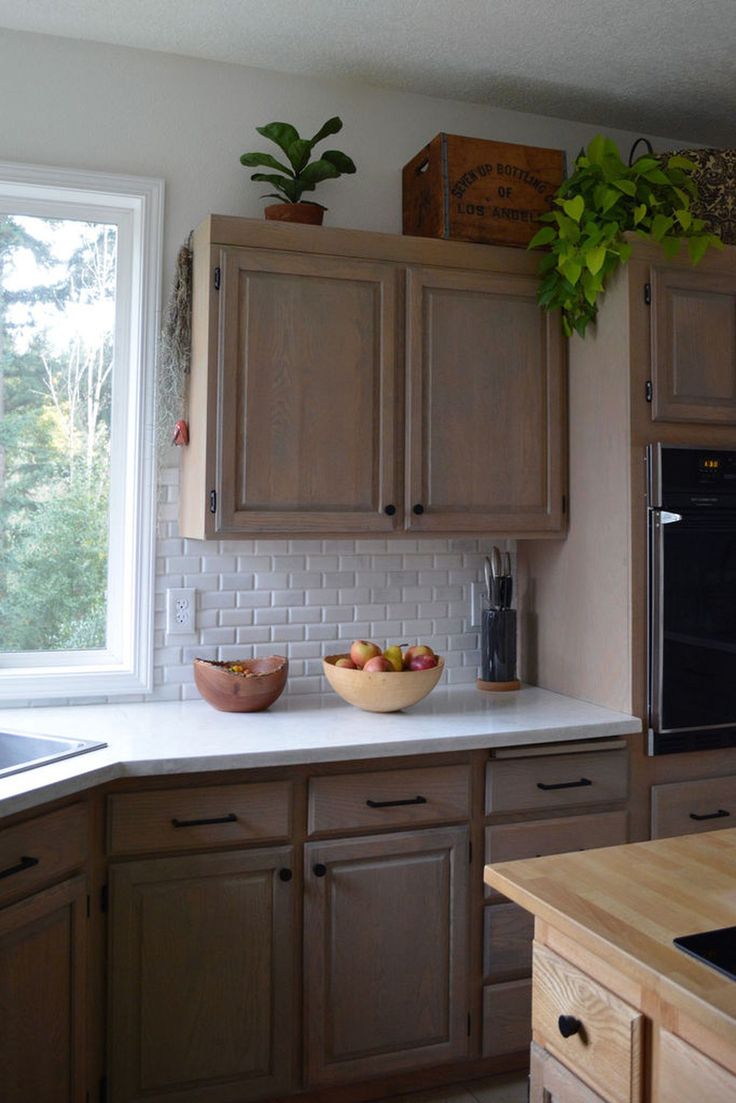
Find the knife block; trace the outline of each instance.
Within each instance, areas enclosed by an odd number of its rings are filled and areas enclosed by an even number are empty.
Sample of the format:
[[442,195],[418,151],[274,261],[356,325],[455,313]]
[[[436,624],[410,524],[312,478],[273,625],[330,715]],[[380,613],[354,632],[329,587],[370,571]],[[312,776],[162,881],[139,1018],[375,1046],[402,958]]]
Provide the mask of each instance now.
[[521,689],[521,684],[516,675],[516,610],[508,608],[491,608],[483,610],[481,624],[481,663],[479,676],[477,680],[477,688],[490,691],[508,691]]

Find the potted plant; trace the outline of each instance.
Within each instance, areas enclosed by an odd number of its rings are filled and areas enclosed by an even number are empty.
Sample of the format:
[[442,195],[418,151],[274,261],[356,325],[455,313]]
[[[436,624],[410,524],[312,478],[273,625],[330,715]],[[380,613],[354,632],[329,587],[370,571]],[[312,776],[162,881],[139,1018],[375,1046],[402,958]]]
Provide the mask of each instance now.
[[273,173],[256,172],[251,176],[252,180],[271,184],[278,191],[266,194],[261,198],[274,198],[280,201],[265,208],[265,218],[321,225],[325,207],[311,200],[302,200],[302,194],[315,190],[316,185],[327,179],[333,179],[345,174],[355,173],[356,167],[351,158],[338,150],[328,150],[321,153],[318,159],[311,160],[313,147],[327,137],[340,131],[343,125],[340,117],[333,117],[325,122],[312,139],[302,139],[293,124],[274,122],[256,128],[257,132],[274,142],[286,156],[288,165],[267,153],[256,152],[244,153],[239,160],[247,167],[265,167],[277,171]]
[[658,242],[669,259],[676,255],[683,240],[687,242],[692,263],[697,264],[709,247],[724,248],[719,238],[706,230],[704,221],[694,216],[691,208],[698,198],[698,188],[691,176],[696,166],[684,156],[645,154],[626,166],[614,141],[598,134],[576,160],[572,174],[562,183],[554,198],[555,209],[539,218],[546,224],[533,237],[528,248],[547,247],[549,252],[541,259],[538,301],[547,310],[561,309],[564,332],[569,337],[575,332],[582,336],[596,317],[600,297],[611,274],[630,257],[632,245],[624,236],[631,231],[644,240]]

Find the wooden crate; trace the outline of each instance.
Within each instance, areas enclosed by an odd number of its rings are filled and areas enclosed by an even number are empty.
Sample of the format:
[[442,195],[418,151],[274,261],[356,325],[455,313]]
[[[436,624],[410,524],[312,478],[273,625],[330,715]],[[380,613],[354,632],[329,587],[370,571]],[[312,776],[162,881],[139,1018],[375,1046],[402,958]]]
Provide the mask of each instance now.
[[538,217],[550,209],[554,194],[565,176],[565,151],[463,137],[440,133],[403,168],[403,234],[525,247],[539,227]]

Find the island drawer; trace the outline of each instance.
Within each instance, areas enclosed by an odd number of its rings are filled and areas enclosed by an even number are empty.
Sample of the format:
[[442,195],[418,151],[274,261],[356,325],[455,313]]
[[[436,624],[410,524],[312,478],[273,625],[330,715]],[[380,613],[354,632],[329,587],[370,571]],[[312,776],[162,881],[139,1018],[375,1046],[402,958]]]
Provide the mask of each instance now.
[[644,1020],[640,1013],[587,975],[544,946],[534,943],[532,1020],[534,1041],[550,1052],[586,1083],[611,1103],[640,1103],[643,1092]]
[[[486,863],[493,863],[622,844],[627,841],[628,817],[625,810],[558,818],[491,826],[486,827]],[[504,900],[500,893],[486,885],[486,895],[488,899]]]
[[736,776],[727,776],[656,785],[652,787],[651,796],[652,818],[652,835],[654,839],[732,827],[736,827]]
[[309,781],[308,820],[308,834],[349,830],[373,830],[377,828],[447,822],[467,819],[470,814],[470,790],[471,774],[468,764],[449,766],[400,769],[315,777]]
[[624,801],[628,794],[628,753],[626,749],[513,758],[489,761],[486,768],[486,814],[539,811],[576,805]]
[[548,1052],[533,1042],[531,1046],[530,1065],[529,1103],[607,1103],[601,1096],[591,1090]]
[[528,1051],[531,1039],[532,980],[520,980],[501,984],[486,985],[483,990],[482,1052],[484,1057],[497,1056]]
[[0,830],[0,905],[21,895],[26,895],[40,887],[81,866],[87,858],[88,842],[88,820],[86,804],[79,803]]
[[498,983],[531,975],[532,965],[532,945],[534,929],[534,916],[512,902],[485,906],[484,913],[483,969],[485,983]]
[[111,795],[108,799],[108,850],[111,855],[198,849],[264,840],[275,841],[288,839],[291,834],[292,810],[292,783],[288,781],[269,782],[223,786],[192,787]]

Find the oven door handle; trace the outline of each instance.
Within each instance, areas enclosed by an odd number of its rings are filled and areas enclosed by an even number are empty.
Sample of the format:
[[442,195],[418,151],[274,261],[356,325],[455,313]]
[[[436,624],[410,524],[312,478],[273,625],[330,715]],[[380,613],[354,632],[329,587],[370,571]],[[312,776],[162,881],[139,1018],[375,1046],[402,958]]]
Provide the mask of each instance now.
[[674,523],[681,521],[683,519],[681,514],[660,509],[653,509],[653,513],[657,513],[659,515],[659,519],[662,525]]

